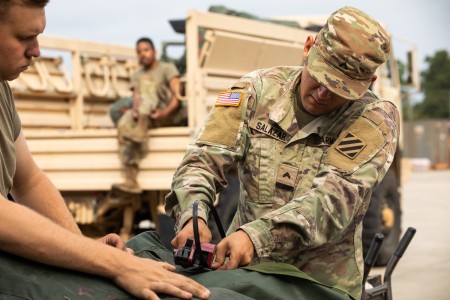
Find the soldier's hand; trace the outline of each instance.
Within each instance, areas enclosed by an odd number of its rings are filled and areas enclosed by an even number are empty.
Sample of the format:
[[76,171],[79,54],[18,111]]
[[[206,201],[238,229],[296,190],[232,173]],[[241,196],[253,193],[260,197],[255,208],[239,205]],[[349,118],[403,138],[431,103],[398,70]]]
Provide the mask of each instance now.
[[110,233],[101,238],[98,239],[98,241],[110,246],[120,249],[131,254],[133,254],[134,251],[130,248],[126,248],[125,244],[118,234]]
[[180,274],[174,273],[176,267],[164,262],[157,262],[150,259],[139,258],[132,255],[128,255],[125,263],[125,267],[118,270],[114,277],[112,278],[115,283],[139,299],[149,299],[153,300],[160,299],[157,294],[164,294],[183,299],[191,299],[195,297],[202,299],[208,299],[210,292],[203,286],[191,279]]
[[153,110],[152,110],[150,114],[150,118],[156,120],[165,119],[168,115],[167,111],[163,109],[157,108]]
[[[241,266],[245,266],[251,263],[254,255],[254,247],[252,242],[249,236],[243,230],[239,230],[225,237],[216,247],[215,255],[215,260],[212,266],[213,269],[228,270],[235,269]],[[227,257],[230,259],[226,262]]]
[[[180,248],[184,246],[187,238],[194,238],[193,222],[192,218],[191,220],[186,223],[186,224],[179,233],[175,237],[171,242],[172,246],[176,249]],[[198,225],[199,237],[201,242],[210,242],[212,238],[212,235],[206,223],[203,219],[199,218],[198,219]]]

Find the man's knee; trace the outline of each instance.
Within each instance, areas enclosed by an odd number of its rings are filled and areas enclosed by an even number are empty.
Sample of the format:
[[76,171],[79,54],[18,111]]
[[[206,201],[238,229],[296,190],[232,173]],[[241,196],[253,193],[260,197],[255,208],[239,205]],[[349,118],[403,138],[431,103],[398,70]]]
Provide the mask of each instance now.
[[110,117],[114,124],[117,126],[119,121],[125,112],[131,109],[133,104],[133,100],[132,97],[126,97],[128,98],[123,98],[118,100],[112,104],[109,110]]

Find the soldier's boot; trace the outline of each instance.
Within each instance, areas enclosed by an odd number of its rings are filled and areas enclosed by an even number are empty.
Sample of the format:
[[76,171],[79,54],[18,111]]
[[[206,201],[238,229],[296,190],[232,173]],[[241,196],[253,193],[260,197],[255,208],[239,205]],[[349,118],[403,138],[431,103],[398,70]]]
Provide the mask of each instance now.
[[149,121],[149,116],[147,115],[139,115],[136,126],[130,131],[124,134],[124,137],[127,139],[137,143],[144,143],[148,141],[148,136],[147,136]]
[[117,184],[113,184],[113,188],[114,188],[126,193],[137,194],[141,194],[142,190],[139,185],[137,181],[138,168],[134,167],[126,167],[125,170],[125,176],[126,178],[124,183]]

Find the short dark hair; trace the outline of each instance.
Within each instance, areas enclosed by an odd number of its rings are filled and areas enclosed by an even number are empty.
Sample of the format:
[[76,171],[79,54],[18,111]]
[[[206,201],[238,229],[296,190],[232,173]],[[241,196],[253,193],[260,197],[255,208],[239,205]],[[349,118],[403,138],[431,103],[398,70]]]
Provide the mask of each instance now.
[[136,45],[137,45],[142,42],[148,43],[152,48],[154,50],[155,48],[153,42],[150,38],[146,37],[142,37],[138,39],[136,43]]
[[3,22],[7,17],[9,13],[10,8],[14,5],[20,5],[30,7],[43,8],[48,4],[49,0],[1,0],[0,3],[0,22]]

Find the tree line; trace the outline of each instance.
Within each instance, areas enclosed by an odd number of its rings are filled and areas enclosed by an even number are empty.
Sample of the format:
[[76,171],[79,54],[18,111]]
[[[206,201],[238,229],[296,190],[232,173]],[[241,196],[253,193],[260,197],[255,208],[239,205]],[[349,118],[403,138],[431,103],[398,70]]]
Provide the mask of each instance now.
[[406,83],[406,75],[405,65],[399,61],[399,69],[402,86],[403,113],[405,120],[419,120],[442,119],[450,119],[450,58],[449,53],[445,50],[439,50],[432,56],[427,56],[425,59],[428,68],[421,72],[421,91],[423,94],[423,101],[413,104],[411,100],[411,95],[408,91]]

